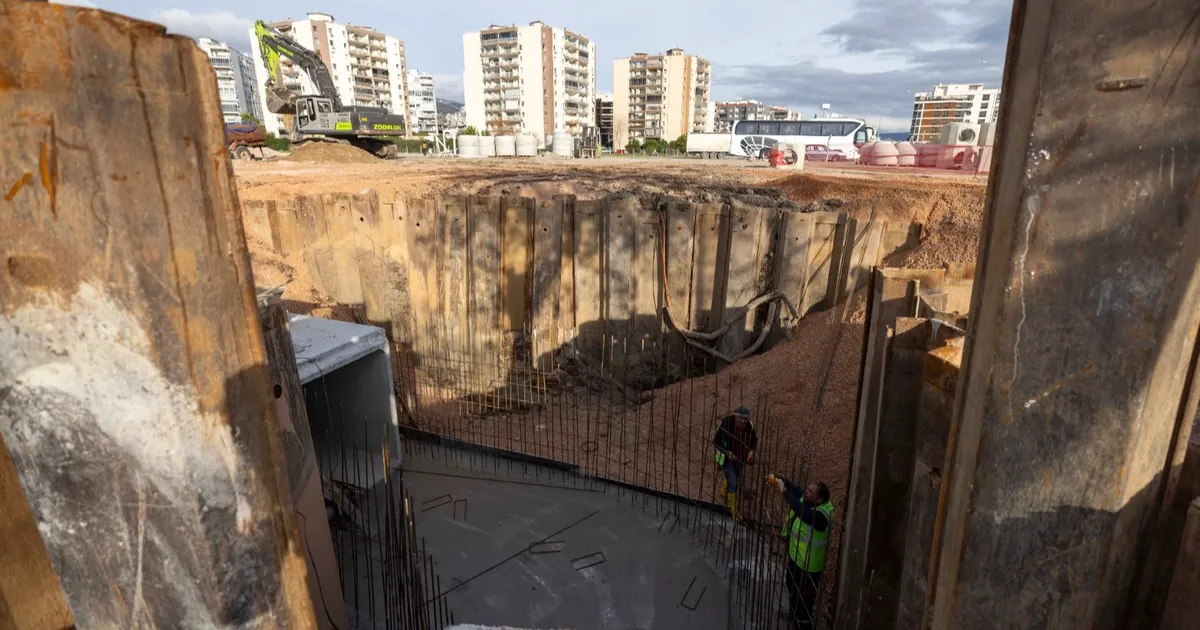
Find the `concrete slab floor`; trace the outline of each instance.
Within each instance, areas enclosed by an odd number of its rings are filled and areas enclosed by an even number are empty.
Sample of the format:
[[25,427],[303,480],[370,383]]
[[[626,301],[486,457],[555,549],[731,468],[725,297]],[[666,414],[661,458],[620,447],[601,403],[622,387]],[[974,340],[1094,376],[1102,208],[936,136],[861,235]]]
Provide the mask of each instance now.
[[685,533],[666,528],[659,532],[663,518],[632,504],[628,491],[622,496],[585,487],[573,488],[557,479],[538,481],[528,475],[518,478],[505,474],[506,462],[491,472],[479,463],[488,456],[474,455],[474,467],[421,449],[410,449],[405,461],[404,482],[413,500],[418,535],[424,537],[456,623],[544,629],[565,628],[576,630],[641,628],[715,630],[729,628],[728,587]]

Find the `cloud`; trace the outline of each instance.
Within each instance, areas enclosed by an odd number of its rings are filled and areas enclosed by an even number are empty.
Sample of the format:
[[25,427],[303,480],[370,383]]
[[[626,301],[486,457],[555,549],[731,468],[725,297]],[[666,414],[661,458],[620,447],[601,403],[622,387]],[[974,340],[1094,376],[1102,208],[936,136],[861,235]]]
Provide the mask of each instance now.
[[221,41],[242,52],[250,52],[248,29],[253,26],[254,20],[239,17],[230,12],[222,11],[216,12],[194,13],[186,9],[173,9],[156,10],[151,19],[164,25],[172,32],[189,36],[194,38],[207,37]]
[[100,8],[95,3],[88,0],[50,0],[51,3],[69,6],[74,6],[95,9]]
[[435,91],[437,99],[449,100],[457,102],[464,102],[464,92],[462,74],[443,74],[433,73],[435,85]]
[[900,60],[897,69],[869,72],[850,72],[807,61],[771,66],[738,65],[715,69],[721,78],[721,90],[768,102],[788,104],[806,113],[817,111],[822,102],[832,103],[834,112],[882,121],[883,131],[906,131],[912,108],[912,92],[927,91],[938,83],[985,83],[992,87],[1000,87],[1009,27],[1011,0],[976,0],[967,14],[947,3],[906,0],[864,0],[847,19],[831,26],[822,33],[843,51]]

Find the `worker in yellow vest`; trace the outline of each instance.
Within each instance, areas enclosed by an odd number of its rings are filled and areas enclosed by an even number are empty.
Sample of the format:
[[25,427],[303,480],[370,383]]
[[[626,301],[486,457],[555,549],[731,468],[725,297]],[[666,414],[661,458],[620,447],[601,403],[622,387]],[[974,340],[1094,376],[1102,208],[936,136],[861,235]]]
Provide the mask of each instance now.
[[737,501],[738,480],[744,465],[752,463],[757,445],[757,434],[748,408],[743,405],[737,408],[731,415],[723,418],[713,439],[713,443],[716,450],[715,460],[722,473],[723,477],[718,487],[721,498],[725,500],[734,519],[740,520]]
[[783,493],[790,507],[782,533],[786,538],[788,546],[788,558],[785,582],[788,591],[791,622],[794,628],[809,630],[814,627],[817,617],[815,609],[828,548],[829,536],[833,529],[834,511],[826,484],[818,482],[803,488],[782,477],[773,474],[767,476],[767,482]]

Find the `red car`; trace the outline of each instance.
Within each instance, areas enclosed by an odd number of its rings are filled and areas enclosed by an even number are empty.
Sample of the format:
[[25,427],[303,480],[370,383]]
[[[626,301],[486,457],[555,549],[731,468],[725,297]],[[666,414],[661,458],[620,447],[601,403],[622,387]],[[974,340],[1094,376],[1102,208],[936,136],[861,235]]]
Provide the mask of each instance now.
[[824,145],[819,145],[813,144],[811,145],[806,145],[805,152],[805,160],[810,161],[827,162],[848,161],[849,157],[842,151],[838,149],[831,149]]

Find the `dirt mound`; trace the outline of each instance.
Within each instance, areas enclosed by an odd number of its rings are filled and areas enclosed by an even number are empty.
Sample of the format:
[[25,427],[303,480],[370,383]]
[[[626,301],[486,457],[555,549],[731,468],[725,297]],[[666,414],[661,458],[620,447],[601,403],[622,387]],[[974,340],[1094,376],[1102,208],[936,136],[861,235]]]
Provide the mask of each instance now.
[[380,159],[359,148],[339,143],[319,142],[309,142],[299,146],[289,155],[282,159],[287,161],[298,162],[345,164],[367,163],[376,163]]
[[835,210],[864,220],[874,211],[879,218],[922,223],[925,228],[925,236],[919,246],[887,261],[887,265],[911,268],[937,268],[949,263],[971,263],[976,259],[987,188],[982,180],[952,181],[912,176],[883,179],[875,178],[858,178],[800,174],[773,181],[768,184],[779,189],[804,209]]

